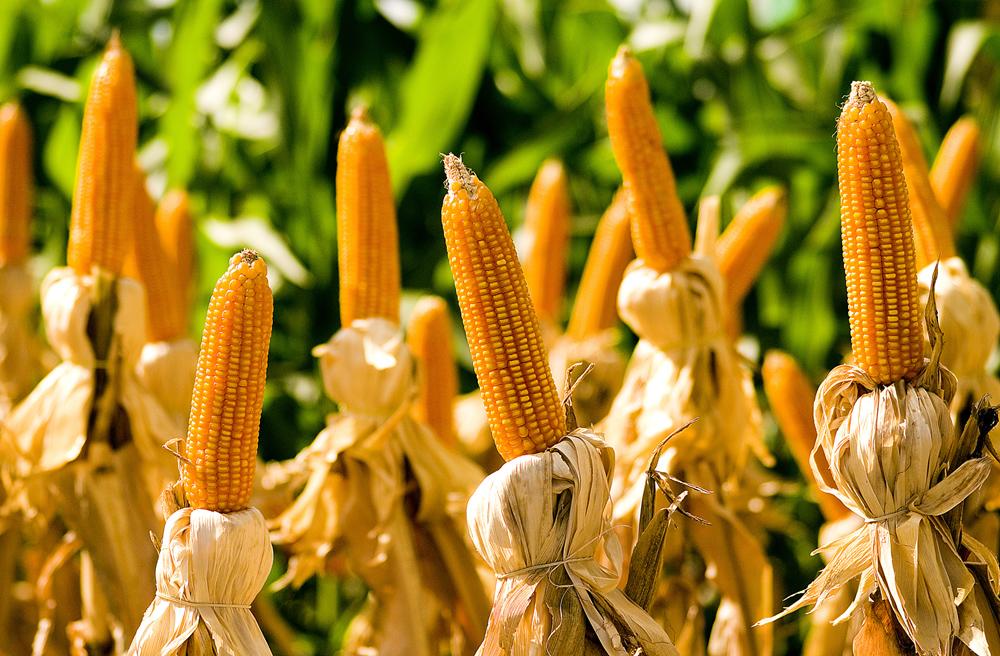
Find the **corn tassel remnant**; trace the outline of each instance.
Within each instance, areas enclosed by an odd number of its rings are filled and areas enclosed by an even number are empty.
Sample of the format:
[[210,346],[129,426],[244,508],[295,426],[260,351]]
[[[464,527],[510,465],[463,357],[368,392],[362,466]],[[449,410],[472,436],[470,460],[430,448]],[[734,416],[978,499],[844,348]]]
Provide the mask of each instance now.
[[419,300],[414,308],[408,325],[407,344],[418,364],[420,384],[413,411],[417,420],[429,426],[442,441],[449,445],[455,445],[454,405],[458,392],[458,380],[451,338],[451,326],[446,302],[438,296],[427,296]]
[[172,268],[171,284],[177,289],[173,296],[179,304],[178,310],[181,320],[181,325],[186,328],[189,324],[189,319],[195,263],[195,252],[193,227],[188,194],[184,190],[176,189],[165,194],[157,206],[155,217],[156,229],[164,252]]
[[658,272],[672,271],[691,251],[691,236],[684,210],[677,192],[673,171],[664,148],[653,111],[648,86],[641,66],[626,47],[621,47],[611,63],[606,88],[606,108],[609,136],[616,161],[622,172],[632,223],[632,236],[637,256]]
[[930,172],[930,180],[937,199],[944,211],[953,232],[956,230],[967,195],[976,174],[980,157],[980,127],[973,117],[967,116],[958,120],[948,131],[943,139]]
[[841,202],[842,237],[853,353],[856,364],[879,383],[888,384],[912,376],[923,363],[923,341],[916,273],[916,259],[907,193],[901,157],[888,111],[868,82],[855,82],[838,122],[837,139],[838,172]]
[[524,226],[530,237],[530,246],[523,263],[524,275],[539,318],[544,323],[554,324],[558,322],[564,293],[570,229],[570,198],[565,168],[559,160],[547,160],[540,168],[529,191]]
[[717,242],[716,249],[718,266],[725,282],[727,299],[731,309],[740,305],[762,270],[781,231],[787,214],[787,199],[783,187],[773,186],[762,190],[749,199],[738,211]]
[[555,444],[566,434],[566,420],[550,368],[538,321],[507,225],[490,190],[452,154],[443,158],[449,189],[442,206],[442,220],[450,263],[474,366],[497,449],[506,461],[524,454],[540,452]]
[[21,265],[27,260],[30,246],[30,219],[33,189],[32,170],[32,140],[31,127],[23,110],[17,103],[9,102],[0,107],[0,265]]
[[226,513],[240,510],[249,506],[253,483],[273,308],[265,261],[252,251],[245,250],[231,257],[229,268],[216,284],[208,308],[198,361],[187,436],[183,448],[182,480],[186,496],[191,507]]
[[368,118],[364,108],[355,110],[339,141],[337,159],[336,192],[341,324],[348,327],[356,319],[383,318],[399,324],[400,276],[396,217],[385,150],[380,131]]
[[120,275],[130,239],[135,149],[137,137],[137,101],[132,60],[115,34],[110,41],[91,82],[83,120],[72,209],[67,258],[68,265],[80,275],[89,274],[95,265],[115,276]]
[[576,340],[583,340],[615,327],[617,320],[617,292],[626,268],[633,256],[626,191],[620,189],[599,222],[586,262],[570,318],[567,333]]

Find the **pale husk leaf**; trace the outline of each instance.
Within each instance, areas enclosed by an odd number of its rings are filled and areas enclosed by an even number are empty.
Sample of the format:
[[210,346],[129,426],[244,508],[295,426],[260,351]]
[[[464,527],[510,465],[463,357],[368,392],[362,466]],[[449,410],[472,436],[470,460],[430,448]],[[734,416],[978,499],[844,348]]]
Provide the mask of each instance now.
[[192,340],[185,338],[167,342],[152,342],[144,344],[136,369],[136,374],[141,384],[157,399],[176,425],[186,429],[191,403],[198,353],[198,348]]
[[[577,383],[577,377],[585,370],[581,367],[569,384],[576,383],[573,395],[573,406],[579,426],[592,427],[606,417],[614,399],[621,387],[626,367],[625,357],[616,349],[617,337],[613,329],[580,340],[564,335],[557,339],[550,350],[549,357],[551,368],[558,381],[573,364],[580,362],[594,364],[593,369]],[[579,301],[586,302],[586,298]]]

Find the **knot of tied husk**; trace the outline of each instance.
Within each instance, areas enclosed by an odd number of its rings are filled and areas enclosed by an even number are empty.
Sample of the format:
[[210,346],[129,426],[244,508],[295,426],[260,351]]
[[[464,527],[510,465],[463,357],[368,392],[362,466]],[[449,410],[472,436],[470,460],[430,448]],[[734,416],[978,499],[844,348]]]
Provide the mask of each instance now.
[[[834,369],[820,388],[814,408],[818,434],[812,465],[822,490],[835,495],[865,522],[854,531],[823,547],[829,563],[800,599],[776,618],[807,605],[820,604],[853,579],[860,577],[856,598],[838,621],[846,620],[862,602],[878,589],[919,653],[949,654],[956,638],[977,654],[990,654],[983,618],[974,593],[977,581],[958,549],[968,550],[968,559],[997,573],[996,556],[966,534],[958,544],[944,516],[955,509],[984,483],[991,469],[987,457],[961,457],[947,402],[955,390],[954,375],[932,363],[911,383],[904,381],[881,387],[863,370],[845,364]],[[821,448],[830,464],[829,480],[814,458]]]
[[148,608],[128,652],[130,656],[167,656],[195,654],[213,654],[239,656],[267,655],[271,653],[250,609],[251,604],[264,585],[272,565],[272,550],[263,516],[254,508],[226,514],[201,509],[183,508],[173,513],[166,522],[156,570],[156,597]]
[[543,453],[517,457],[486,478],[469,501],[468,522],[474,546],[498,577],[488,629],[478,654],[586,654],[585,636],[588,625],[606,653],[618,656],[638,654],[672,655],[677,653],[665,631],[618,589],[623,553],[611,524],[613,507],[610,498],[610,478],[614,464],[614,452],[596,434],[580,428]]
[[568,383],[573,386],[573,407],[579,426],[594,426],[606,416],[614,399],[621,387],[626,367],[626,359],[616,347],[617,337],[614,330],[608,330],[583,339],[577,339],[569,335],[561,336],[552,347],[549,358],[553,372],[566,372],[576,363],[594,364],[593,369],[583,377],[586,367],[577,367]]
[[625,376],[624,383],[605,424],[607,436],[623,465],[615,481],[616,510],[620,518],[633,515],[641,496],[649,456],[666,436],[698,418],[691,427],[677,434],[666,444],[657,468],[677,476],[697,464],[711,472],[711,481],[691,481],[714,488],[718,483],[732,483],[744,470],[751,450],[767,463],[770,459],[762,442],[761,418],[752,393],[752,380],[725,332],[721,276],[711,258],[696,254],[685,259],[676,269],[662,274],[636,261],[627,269],[618,297],[620,316],[640,337]]

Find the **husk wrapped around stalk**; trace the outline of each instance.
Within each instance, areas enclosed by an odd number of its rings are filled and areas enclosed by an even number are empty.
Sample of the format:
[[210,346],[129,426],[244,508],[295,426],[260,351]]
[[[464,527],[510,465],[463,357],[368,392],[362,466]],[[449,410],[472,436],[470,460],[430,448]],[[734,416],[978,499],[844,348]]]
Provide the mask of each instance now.
[[451,615],[469,645],[477,643],[485,629],[488,601],[461,523],[466,500],[483,476],[476,466],[444,446],[428,428],[413,420],[409,408],[416,391],[412,359],[397,325],[384,319],[362,319],[339,331],[329,342],[316,348],[327,394],[339,404],[342,411],[328,417],[327,426],[296,459],[308,468],[309,478],[291,506],[271,523],[272,540],[290,552],[289,569],[278,585],[300,585],[312,575],[322,572],[334,552],[345,552],[350,566],[368,583],[378,601],[377,613],[372,617],[374,644],[381,654],[432,654],[444,636],[435,635],[427,617],[429,607]]

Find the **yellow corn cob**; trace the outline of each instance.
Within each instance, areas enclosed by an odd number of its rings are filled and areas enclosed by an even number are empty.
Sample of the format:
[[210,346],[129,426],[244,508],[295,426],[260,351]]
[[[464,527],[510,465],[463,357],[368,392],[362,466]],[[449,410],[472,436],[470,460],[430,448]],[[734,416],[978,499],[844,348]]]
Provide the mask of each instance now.
[[617,320],[617,293],[626,268],[633,256],[626,191],[619,189],[600,221],[594,236],[586,262],[570,318],[567,332],[573,339],[582,340],[614,327]]
[[500,455],[507,461],[523,454],[540,452],[558,442],[566,433],[566,420],[550,368],[538,321],[507,225],[490,190],[452,154],[443,159],[449,188],[442,207],[442,220],[449,259],[471,353],[493,437]]
[[456,366],[451,340],[451,329],[447,304],[441,297],[428,296],[422,298],[416,303],[408,324],[407,343],[417,361],[420,372],[420,383],[413,413],[417,419],[431,428],[443,442],[449,445],[455,445],[454,404],[458,391]]
[[891,117],[902,160],[912,219],[918,269],[938,260],[952,257],[955,253],[951,226],[931,187],[927,164],[916,131],[907,117],[891,100],[883,99]]
[[380,131],[368,118],[366,111],[362,108],[355,111],[340,138],[337,159],[336,189],[341,323],[348,327],[355,319],[382,318],[399,323],[400,276],[396,219],[387,161]]
[[606,108],[609,136],[616,161],[622,173],[631,215],[633,240],[637,256],[652,268],[662,272],[670,271],[691,252],[691,237],[684,210],[677,194],[674,176],[654,116],[647,83],[641,66],[624,45],[611,63],[606,88]]
[[156,228],[164,252],[173,269],[170,281],[177,291],[173,296],[178,303],[177,313],[182,327],[188,326],[195,261],[193,228],[188,195],[184,190],[178,189],[169,192],[161,199],[156,210],[155,220]]
[[253,486],[259,428],[271,330],[273,303],[265,262],[253,251],[245,250],[231,257],[228,269],[216,283],[207,312],[198,360],[188,430],[183,450],[182,479],[184,490],[191,507],[223,512],[233,512],[248,507]]
[[78,159],[67,255],[68,264],[79,274],[87,274],[95,266],[119,276],[129,243],[131,226],[131,201],[133,194],[133,163],[135,155],[137,132],[137,112],[136,93],[132,61],[115,34],[111,39],[91,82],[85,109]]
[[[818,502],[827,521],[837,520],[850,512],[834,495],[819,491],[810,461],[810,455],[814,447],[817,435],[813,418],[814,388],[793,357],[784,352],[774,350],[767,352],[762,369],[764,388],[771,410],[791,452],[805,479],[816,492]],[[832,481],[824,451],[818,450],[816,456],[817,464],[826,472],[825,480]]]
[[32,137],[30,125],[24,112],[16,102],[9,102],[0,107],[0,265],[18,265],[24,263],[28,256],[30,243],[30,219],[33,191],[32,168]]
[[975,176],[979,160],[980,129],[974,118],[967,116],[958,120],[945,135],[933,164],[930,174],[931,183],[936,196],[946,215],[954,233],[967,195]]
[[749,199],[740,209],[719,238],[716,250],[719,270],[725,282],[727,299],[731,308],[738,307],[754,283],[767,260],[781,230],[787,213],[787,204],[784,189],[773,185],[762,190]]
[[855,82],[838,122],[837,139],[838,173],[841,203],[842,237],[854,362],[880,383],[889,384],[913,375],[923,362],[923,340],[916,274],[916,261],[907,192],[900,152],[889,113],[868,82]]
[[525,228],[531,239],[531,248],[522,264],[529,291],[540,320],[554,324],[558,323],[565,285],[566,263],[570,226],[570,203],[568,185],[564,166],[557,160],[547,160],[540,168],[532,184],[528,198],[525,219]]
[[139,280],[145,288],[147,299],[147,322],[148,338],[150,342],[175,340],[183,335],[185,327],[184,318],[179,313],[180,303],[177,297],[178,289],[174,281],[174,268],[172,260],[166,256],[155,225],[155,205],[146,188],[145,177],[141,169],[136,165],[133,177],[134,181],[132,246],[123,267],[123,273]]

